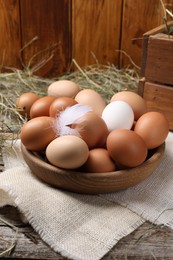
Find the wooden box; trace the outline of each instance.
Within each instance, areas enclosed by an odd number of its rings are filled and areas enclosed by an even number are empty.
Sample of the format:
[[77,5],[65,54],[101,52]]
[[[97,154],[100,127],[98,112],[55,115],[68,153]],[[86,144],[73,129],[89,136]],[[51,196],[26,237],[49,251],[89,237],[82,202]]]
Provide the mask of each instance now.
[[172,86],[168,86],[156,83],[149,82],[145,81],[145,78],[144,78],[140,80],[138,91],[139,89],[139,94],[144,98],[147,104],[148,110],[149,111],[158,111],[164,113],[167,119],[168,119],[169,125],[170,130],[173,130],[173,88]]
[[[173,72],[172,74],[173,68],[173,35],[168,35],[166,32],[165,24],[154,29],[149,31],[143,35],[142,55],[141,70],[141,75],[147,79],[147,81],[156,82],[165,84],[169,84],[173,85]],[[169,22],[167,26],[169,31],[173,26],[173,22]]]
[[[141,96],[146,100],[148,109],[150,111],[159,111],[164,113],[167,118],[169,122],[170,130],[173,130],[173,35],[166,34],[165,30],[165,26],[160,26],[144,34],[143,39],[142,61],[141,68],[141,76],[144,78],[140,79],[138,91]],[[173,27],[173,22],[168,23],[168,28]]]
[[164,84],[168,84],[173,85],[173,36],[168,37],[168,35],[161,33],[157,34],[149,37],[148,45],[148,49],[146,63],[145,74],[145,78],[149,81],[154,82],[158,82]]

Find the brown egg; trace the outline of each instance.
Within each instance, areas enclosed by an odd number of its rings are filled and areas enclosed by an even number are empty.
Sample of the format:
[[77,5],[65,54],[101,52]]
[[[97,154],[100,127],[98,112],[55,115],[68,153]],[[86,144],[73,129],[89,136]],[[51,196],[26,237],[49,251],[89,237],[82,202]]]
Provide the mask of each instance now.
[[136,123],[136,121],[134,121],[132,126],[131,130],[134,130]]
[[55,119],[51,117],[44,116],[42,117],[37,117],[32,119],[25,123],[21,129],[20,138],[21,136],[21,141],[27,149],[34,151],[40,151],[44,150],[51,141],[56,138],[56,136],[54,128]]
[[30,118],[33,118],[43,116],[49,116],[49,110],[51,103],[57,98],[50,96],[45,96],[36,101],[34,103],[31,107],[30,112]]
[[21,115],[26,116],[28,119],[30,116],[30,111],[31,107],[35,101],[39,99],[40,98],[37,94],[30,92],[26,92],[28,93],[24,93],[19,96],[16,101],[16,107],[18,111]]
[[145,160],[147,156],[147,148],[145,143],[143,139],[137,134],[134,131],[125,129],[116,129],[118,130],[113,130],[108,136],[106,144],[108,152],[117,165],[123,166],[126,167],[135,167],[143,163]]
[[165,140],[169,132],[169,124],[167,119],[164,115],[163,113],[152,111],[154,112],[148,112],[141,116],[137,121],[135,125],[134,131],[139,135],[142,137],[146,144],[148,149],[152,149],[157,147],[162,144]]
[[49,162],[55,166],[67,169],[74,169],[79,167],[85,163],[88,157],[89,151],[87,144],[79,137],[75,136],[67,135],[66,136],[62,136],[58,137],[49,144],[46,149],[46,155]]
[[74,82],[70,80],[59,80],[54,82],[50,85],[49,85],[47,93],[48,93],[48,96],[61,97],[65,97],[63,96],[74,98],[76,95],[80,90],[80,89],[79,85]]
[[78,123],[72,125],[71,127],[76,129],[79,133],[81,137],[87,144],[90,149],[92,148],[99,147],[104,147],[105,145],[106,139],[109,133],[106,125],[103,119],[95,113],[93,112],[89,112],[83,116],[79,119]]
[[129,104],[131,107],[134,113],[135,120],[136,120],[142,115],[147,112],[147,106],[145,101],[141,96],[136,93],[129,91],[122,91],[113,95],[111,99],[111,103],[113,101],[123,101]]
[[86,172],[91,172],[95,173],[104,172],[110,172],[115,170],[115,164],[111,158],[107,150],[103,148],[94,148],[96,149],[92,149],[89,151],[89,155],[87,160],[83,166],[82,165],[82,169]]
[[90,89],[83,89],[76,95],[75,100],[79,103],[81,104],[90,106],[97,115],[101,116],[102,112],[106,105],[105,101],[104,100],[101,95],[94,90]]
[[73,98],[67,97],[58,97],[60,98],[56,98],[51,104],[49,110],[49,114],[51,117],[55,117],[59,112],[70,106],[72,106],[76,104],[77,104],[77,100],[76,102]]

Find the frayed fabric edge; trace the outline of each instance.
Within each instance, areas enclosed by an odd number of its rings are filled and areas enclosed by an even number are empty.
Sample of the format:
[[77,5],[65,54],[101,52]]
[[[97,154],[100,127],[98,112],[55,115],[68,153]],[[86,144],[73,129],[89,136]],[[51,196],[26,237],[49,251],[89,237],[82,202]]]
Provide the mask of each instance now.
[[30,224],[34,229],[40,236],[43,241],[47,243],[50,248],[54,250],[56,253],[60,253],[61,255],[70,259],[77,260],[98,260],[102,258],[106,253],[108,253],[111,248],[116,245],[118,241],[122,238],[126,236],[132,232],[142,224],[145,222],[142,218],[131,226],[129,228],[126,232],[121,233],[117,235],[117,233],[115,239],[113,239],[109,245],[104,245],[104,249],[100,254],[97,258],[91,259],[83,258],[82,256],[82,258],[70,253],[65,249],[61,247],[53,242],[50,236],[47,236],[44,231],[40,229],[40,227],[36,224],[34,219],[30,212],[27,211],[27,210],[20,206],[21,205],[21,201],[15,193],[7,187],[2,187],[3,191],[4,191],[11,197],[15,204],[14,204],[19,210],[27,219]]
[[[32,215],[20,206],[20,200],[12,190],[11,190],[7,187],[0,188],[7,193],[11,198],[14,202],[14,204],[10,206],[14,206],[17,207],[20,212],[21,213],[25,216],[29,223],[40,236],[42,240],[46,242],[50,247],[51,248],[57,253],[59,253],[66,257],[70,259],[79,260],[84,260],[81,258],[79,258],[74,255],[73,255],[69,253],[64,249],[60,247],[55,244],[54,243],[51,239],[51,238],[47,236],[44,232],[45,231],[40,230],[40,227],[37,226]],[[0,207],[3,207],[11,204],[5,203],[3,203],[3,205],[0,205]]]
[[77,260],[97,260],[101,259],[104,255],[108,253],[111,248],[116,245],[118,241],[122,238],[126,236],[132,232],[142,224],[145,222],[143,219],[138,220],[138,221],[131,226],[129,228],[126,232],[120,233],[117,237],[117,233],[116,236],[116,238],[112,240],[112,242],[108,245],[104,245],[104,249],[98,257],[93,259],[82,258],[72,254],[68,252],[63,248],[59,246],[52,241],[51,237],[47,236],[43,230],[40,230],[40,227],[36,224],[34,219],[30,212],[29,212],[25,209],[21,207],[20,206],[21,203],[20,200],[13,191],[12,191],[7,187],[6,186],[3,190],[13,199],[16,206],[19,210],[20,212],[24,214],[28,221],[34,229],[40,236],[42,240],[46,242],[50,247],[52,249],[57,253],[60,253],[61,255],[70,259]]

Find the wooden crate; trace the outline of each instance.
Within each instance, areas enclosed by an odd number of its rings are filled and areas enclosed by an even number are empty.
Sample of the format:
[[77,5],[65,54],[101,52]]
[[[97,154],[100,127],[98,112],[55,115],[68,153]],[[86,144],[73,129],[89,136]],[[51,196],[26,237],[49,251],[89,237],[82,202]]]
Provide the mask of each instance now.
[[146,63],[145,76],[146,80],[152,82],[160,82],[158,83],[173,85],[173,36],[168,37],[168,35],[161,33],[149,37],[148,47],[148,51]]
[[[165,25],[156,28],[144,34],[143,39],[143,48],[141,69],[141,73],[143,77],[139,82],[138,93],[146,100],[148,111],[156,111],[163,112],[167,118],[169,122],[170,130],[173,130],[173,57],[172,59],[173,51],[173,36],[168,36],[165,32]],[[168,27],[173,26],[173,22],[169,22]]]
[[[171,35],[167,35],[165,25],[160,25],[162,26],[157,27],[152,30],[149,31],[143,35],[142,57],[141,70],[141,75],[146,78],[147,81],[165,84],[168,84],[173,85],[173,61],[172,57],[173,51],[173,36]],[[167,24],[168,28],[169,28],[173,27],[173,23],[172,21]]]
[[142,94],[142,95],[146,102],[147,103],[148,111],[156,111],[164,113],[164,114],[168,120],[170,130],[173,130],[173,87],[168,86],[154,83],[148,82],[144,80],[146,79],[142,79],[140,82],[139,87],[139,93]]

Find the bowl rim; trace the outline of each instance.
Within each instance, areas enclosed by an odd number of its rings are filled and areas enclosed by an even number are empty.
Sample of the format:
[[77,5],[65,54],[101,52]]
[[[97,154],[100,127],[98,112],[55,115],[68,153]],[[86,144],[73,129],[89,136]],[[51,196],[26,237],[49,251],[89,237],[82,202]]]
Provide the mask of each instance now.
[[[88,193],[92,194],[101,193],[112,192],[128,188],[137,184],[141,182],[151,175],[158,166],[159,165],[165,150],[165,142],[153,150],[153,154],[145,162],[138,166],[133,168],[129,168],[121,170],[117,170],[109,172],[96,173],[76,171],[67,169],[62,169],[55,166],[43,160],[43,158],[36,153],[29,150],[21,143],[21,149],[23,157],[25,161],[31,170],[33,174],[37,177],[42,181],[52,186],[75,192],[84,193]],[[45,169],[52,176],[47,176],[43,173]],[[88,187],[84,186],[82,189],[83,181]],[[53,179],[53,180],[49,180],[49,177]],[[100,184],[100,188],[96,183]],[[37,170],[37,165],[40,170]],[[55,179],[55,183],[52,181]],[[108,188],[106,184],[109,186]],[[93,189],[96,188],[96,190]]]
[[[72,170],[68,169],[64,169],[53,165],[45,161],[44,161],[42,157],[38,155],[39,154],[30,150],[28,150],[21,142],[21,149],[23,154],[27,154],[29,157],[35,161],[40,163],[47,168],[51,169],[49,170],[57,171],[58,174],[65,174],[69,173],[90,175],[98,175],[98,174],[97,172],[85,172]],[[112,174],[118,174],[118,172],[128,171],[128,172],[132,171],[136,168],[142,168],[147,165],[158,159],[162,156],[165,149],[165,142],[158,146],[159,147],[155,148],[156,152],[155,152],[146,160],[141,164],[135,167],[118,170],[107,172],[100,172],[99,174],[101,175],[107,174],[105,175]]]

